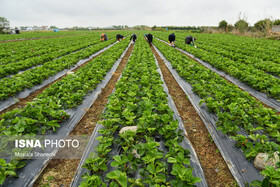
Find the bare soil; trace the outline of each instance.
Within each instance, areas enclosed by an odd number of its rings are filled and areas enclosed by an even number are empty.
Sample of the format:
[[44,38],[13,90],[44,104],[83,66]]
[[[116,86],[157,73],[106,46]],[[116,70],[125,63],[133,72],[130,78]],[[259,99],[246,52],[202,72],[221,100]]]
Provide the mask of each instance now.
[[159,63],[160,68],[163,74],[164,80],[167,85],[169,92],[184,123],[184,125],[188,135],[187,135],[193,146],[197,154],[205,174],[207,182],[210,187],[223,187],[236,186],[236,183],[233,177],[228,168],[226,163],[223,158],[219,152],[208,131],[200,117],[185,94],[171,73],[166,66],[162,58],[158,55],[153,46],[151,48],[157,59]]
[[[112,77],[101,93],[91,107],[87,111],[85,115],[70,134],[71,135],[91,135],[97,123],[101,119],[102,111],[104,110],[105,106],[108,101],[108,97],[112,92],[118,80],[126,65],[131,53],[132,53],[134,45],[131,45],[119,65],[116,71],[114,72]],[[52,186],[50,187],[70,186],[71,182],[73,178],[80,161],[79,159],[52,159],[34,185],[34,187],[42,186],[47,185]]]

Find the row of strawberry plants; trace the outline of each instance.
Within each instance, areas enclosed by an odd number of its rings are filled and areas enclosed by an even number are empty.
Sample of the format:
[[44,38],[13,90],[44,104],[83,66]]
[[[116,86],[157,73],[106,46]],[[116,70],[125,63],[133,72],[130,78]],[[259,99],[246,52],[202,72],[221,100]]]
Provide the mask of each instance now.
[[248,57],[253,57],[260,60],[261,61],[269,61],[273,63],[280,63],[280,58],[278,54],[279,54],[280,50],[280,46],[279,42],[265,39],[256,39],[245,37],[240,36],[215,34],[214,35],[204,34],[194,34],[199,38],[198,43],[201,43],[217,47],[228,50],[242,56],[244,55]]
[[80,60],[88,57],[94,53],[113,43],[115,40],[110,40],[105,42],[89,47],[81,51],[64,56],[58,59],[53,60],[45,63],[41,66],[36,68],[24,71],[22,74],[17,74],[11,77],[7,78],[2,78],[0,81],[0,101],[14,95],[20,91],[24,90],[24,89],[33,87],[33,86],[41,84],[45,80],[51,76],[61,71],[74,65]]
[[0,41],[15,40],[21,39],[38,38],[47,37],[64,36],[75,35],[86,34],[90,32],[88,31],[62,31],[58,32],[48,31],[28,31],[26,32],[22,31],[21,34],[1,34],[0,37]]
[[[199,44],[199,48],[205,50],[209,52],[218,54],[223,56],[225,60],[229,60],[228,59],[242,63],[246,64],[263,71],[276,76],[280,76],[280,64],[269,61],[262,61],[262,60],[255,57],[246,56],[246,55],[236,53],[231,51],[231,49],[227,49],[224,47],[218,46],[220,47],[214,47],[208,44],[202,43],[204,44]],[[228,48],[233,48],[231,47],[230,47]]]
[[[232,135],[231,137],[237,141],[236,145],[241,147],[247,159],[254,159],[258,153],[264,153],[273,154],[280,149],[279,141],[280,142],[280,115],[275,111],[262,105],[263,104],[252,97],[246,92],[240,90],[237,86],[230,83],[218,75],[195,61],[190,59],[175,49],[168,46],[157,40],[154,43],[164,56],[183,79],[191,84],[194,92],[201,98],[200,104],[205,103],[209,111],[217,115],[218,118],[216,123],[217,129],[226,134]],[[241,129],[244,129],[247,135],[238,135]],[[260,131],[264,131],[267,135],[259,135]]]
[[[199,42],[199,48],[205,50],[209,52],[214,53],[221,55],[225,57],[225,60],[229,59],[246,64],[251,65],[256,68],[276,76],[280,76],[280,67],[279,63],[277,63],[270,61],[265,61],[260,58],[257,56],[251,56],[243,54],[242,54],[238,51],[243,49],[234,50],[236,49],[235,47],[230,45],[226,46],[224,46],[214,43],[212,43],[206,40],[205,42],[204,40]],[[263,53],[254,52],[249,53],[252,54],[261,54]]]
[[42,54],[39,56],[32,57],[27,59],[12,63],[9,63],[4,65],[0,65],[0,78],[2,78],[19,72],[27,69],[44,63],[60,57],[71,53],[96,44],[99,42],[99,38],[98,40],[89,41],[89,38],[79,38],[81,39],[76,39],[74,40],[70,43],[65,42],[65,41],[55,47],[47,53],[48,50],[45,50],[47,54]]
[[[243,63],[226,58],[223,56],[197,48],[192,47],[181,42],[177,42],[177,46],[182,49],[192,54],[202,60],[209,63],[218,69],[220,69],[232,76],[249,85],[253,88],[270,96],[277,99],[280,99],[280,79],[276,78],[271,75],[266,74],[265,72],[257,69],[251,65],[247,65]],[[162,35],[158,34],[159,38],[164,40],[168,40]]]
[[[5,113],[0,116],[0,135],[32,135],[45,134],[46,130],[54,131],[59,127],[61,122],[65,121],[69,116],[65,110],[70,109],[79,105],[82,103],[84,97],[92,90],[96,88],[97,84],[101,82],[103,78],[116,62],[124,51],[128,44],[128,38],[124,41],[117,44],[90,62],[85,66],[81,68],[73,74],[70,75],[55,83],[45,90],[23,108],[17,108]],[[3,159],[0,159],[0,182],[5,181],[2,179],[9,175],[16,176],[15,169],[25,166],[22,162],[18,163],[15,159],[8,163]],[[9,165],[10,163],[11,167],[5,167]]]
[[[120,186],[124,187],[129,186],[191,186],[202,179],[193,176],[189,158],[189,151],[182,148],[179,144],[182,140],[182,136],[181,131],[177,131],[178,126],[178,122],[173,120],[173,111],[168,107],[167,94],[163,91],[162,83],[152,52],[144,39],[139,37],[135,45],[134,50],[123,73],[121,78],[116,85],[114,93],[110,95],[109,100],[104,115],[104,120],[100,123],[105,127],[98,132],[103,135],[96,139],[100,142],[97,148],[97,154],[94,154],[86,160],[84,166],[91,172],[85,174],[84,179],[80,186],[106,186],[106,184],[112,186]],[[137,125],[137,131],[128,130],[119,134],[119,130],[123,127]],[[120,147],[120,153],[115,155],[111,151],[115,147]],[[162,142],[167,151],[163,152],[159,142]]]
[[[4,65],[21,60],[29,59],[33,57],[41,56],[48,53],[57,52],[65,52],[69,51],[69,46],[81,45],[88,46],[99,41],[100,36],[100,32],[93,32],[86,35],[79,35],[63,37],[35,40],[17,42],[9,43],[0,43],[0,65]],[[115,32],[109,32],[108,35],[109,39],[115,39],[116,30]],[[128,31],[124,34],[127,35]],[[36,60],[35,58],[31,60]]]
[[94,36],[98,37],[98,32],[93,34],[72,36],[55,38],[46,39],[34,40],[17,42],[7,43],[0,43],[0,57],[1,57],[0,61],[0,65],[3,65],[18,61],[27,59],[32,57],[39,56],[44,54],[62,50],[66,47],[73,45],[76,45],[88,42],[94,39]]
[[[85,44],[91,45],[90,44],[95,41],[99,41],[100,36],[100,32],[93,32],[86,35],[79,35],[63,37],[45,39],[24,41],[9,43],[0,43],[0,65],[4,65],[9,63],[16,62],[33,57],[39,56],[44,54],[53,52],[66,50],[69,46]],[[115,34],[119,32],[114,31],[107,34],[109,39],[115,39]],[[129,34],[129,32],[122,33],[125,35]]]

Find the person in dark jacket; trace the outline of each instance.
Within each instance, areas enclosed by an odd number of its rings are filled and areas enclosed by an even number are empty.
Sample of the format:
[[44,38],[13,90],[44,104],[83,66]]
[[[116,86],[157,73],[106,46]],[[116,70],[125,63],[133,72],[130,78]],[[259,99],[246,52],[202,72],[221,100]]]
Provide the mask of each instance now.
[[152,46],[152,44],[151,44],[153,39],[153,35],[149,33],[149,34],[146,35],[149,45]]
[[18,34],[20,34],[20,32],[18,28],[16,26],[15,31],[15,33]]
[[107,34],[104,33],[100,35],[100,41],[107,41],[108,39]]
[[136,34],[132,34],[130,40],[132,39],[132,40],[134,44],[137,38],[137,35]]
[[191,35],[187,36],[185,39],[185,43],[192,46],[195,46],[194,42],[196,39],[196,38],[191,36]]
[[123,40],[124,36],[120,34],[117,34],[116,36],[116,40],[119,41]]
[[172,47],[175,47],[175,34],[173,33],[171,34],[170,34],[168,39]]

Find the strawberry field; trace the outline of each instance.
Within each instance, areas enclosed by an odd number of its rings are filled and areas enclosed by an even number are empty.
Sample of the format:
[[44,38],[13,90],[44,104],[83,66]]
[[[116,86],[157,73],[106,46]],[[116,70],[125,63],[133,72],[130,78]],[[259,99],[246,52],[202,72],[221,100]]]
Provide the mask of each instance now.
[[[25,33],[21,35],[0,37],[0,103],[0,133],[1,137],[0,186],[147,186],[280,186],[279,152],[280,146],[280,42],[263,39],[256,39],[225,34],[204,34],[196,33],[190,34],[197,38],[196,47],[185,44],[185,37],[191,33],[175,32],[176,38],[174,49],[168,42],[169,32],[150,32],[154,35],[152,47],[147,43],[145,35],[148,31],[108,31],[108,41],[100,41],[101,32],[71,32],[52,33]],[[82,157],[73,159],[62,158],[56,159],[49,157],[42,159],[7,157],[2,156],[8,149],[7,137],[36,137],[40,135],[58,135],[64,138],[71,135],[87,136],[88,140],[84,149],[80,151]],[[129,41],[132,32],[137,34],[137,39],[134,44]],[[124,40],[116,41],[118,32],[125,36]],[[52,149],[52,153],[57,153],[58,149]],[[264,162],[256,164],[260,158]],[[18,150],[11,147],[11,151]]]

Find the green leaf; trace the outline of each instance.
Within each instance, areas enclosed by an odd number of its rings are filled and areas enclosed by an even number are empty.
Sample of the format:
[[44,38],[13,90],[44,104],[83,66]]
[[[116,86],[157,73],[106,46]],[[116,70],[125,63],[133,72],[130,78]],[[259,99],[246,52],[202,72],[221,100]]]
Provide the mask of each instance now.
[[122,163],[122,160],[120,155],[116,155],[113,157],[115,161],[116,160],[118,163]]
[[24,167],[26,164],[26,162],[25,161],[22,161],[18,162],[18,164],[16,166],[17,169]]
[[166,181],[166,176],[162,173],[161,173],[157,174],[157,176],[155,178],[155,182],[158,183],[165,183]]
[[262,175],[267,176],[272,176],[274,173],[275,172],[273,167],[271,166],[266,166],[266,169],[261,172]]
[[122,187],[127,187],[127,178],[126,173],[122,172],[118,180],[117,180]]
[[186,157],[183,161],[184,164],[189,165],[190,165],[190,160],[187,158]]
[[107,165],[104,163],[100,165],[100,169],[104,171],[107,171]]
[[120,171],[118,170],[117,170],[107,173],[106,177],[108,177],[110,179],[117,179],[120,175]]
[[6,178],[6,176],[1,173],[0,174],[0,184],[1,186],[4,182]]
[[171,157],[169,157],[167,161],[169,163],[177,163],[177,160],[175,158]]
[[280,186],[280,181],[278,180],[271,180],[270,182],[273,184],[277,185],[275,186]]
[[201,180],[199,177],[194,177],[192,180],[193,185],[194,184],[202,181]]
[[120,165],[117,161],[113,161],[111,164],[112,167],[116,167]]
[[280,169],[278,168],[275,173],[274,172],[273,178],[280,179]]
[[110,185],[110,187],[119,187],[119,185],[115,182],[111,182]]
[[7,175],[13,176],[17,176],[16,172],[12,171],[5,171],[4,175],[9,176]]
[[179,164],[175,163],[172,168],[174,171],[179,172],[180,172],[181,168]]
[[261,187],[262,183],[261,181],[256,180],[252,181],[253,182],[249,185],[251,186],[256,187]]
[[120,171],[120,170],[117,170],[110,172],[106,175],[109,179],[113,179],[117,181],[122,187],[127,187],[127,178],[126,173]]
[[155,166],[153,164],[149,164],[146,169],[151,173],[154,174],[156,174],[155,170]]
[[7,164],[5,160],[1,158],[0,159],[0,165],[5,167]]

